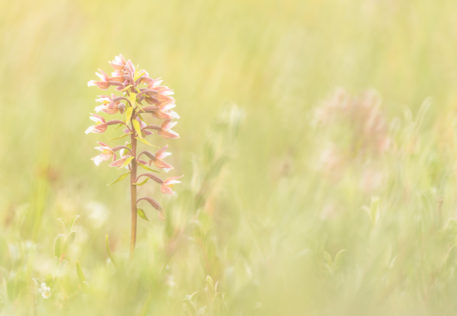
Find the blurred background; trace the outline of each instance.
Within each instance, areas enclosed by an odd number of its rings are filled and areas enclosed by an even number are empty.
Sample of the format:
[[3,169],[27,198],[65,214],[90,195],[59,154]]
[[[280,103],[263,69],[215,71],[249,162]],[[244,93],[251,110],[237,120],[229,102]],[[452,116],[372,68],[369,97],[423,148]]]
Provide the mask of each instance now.
[[[0,2],[0,311],[0,315],[387,315],[456,315],[457,270],[456,121],[457,98],[457,1],[334,0],[132,1],[45,0],[33,1]],[[127,181],[106,186],[121,173],[104,165],[97,167],[90,160],[97,140],[110,141],[109,135],[84,135],[100,89],[86,87],[98,68],[110,71],[109,60],[120,53],[175,90],[181,139],[168,141],[172,153],[173,175],[184,175],[183,183],[176,187],[177,197],[167,198],[152,186],[141,190],[163,203],[167,219],[161,220],[152,209],[144,209],[150,221],[139,220],[137,255],[129,261],[129,194]]]

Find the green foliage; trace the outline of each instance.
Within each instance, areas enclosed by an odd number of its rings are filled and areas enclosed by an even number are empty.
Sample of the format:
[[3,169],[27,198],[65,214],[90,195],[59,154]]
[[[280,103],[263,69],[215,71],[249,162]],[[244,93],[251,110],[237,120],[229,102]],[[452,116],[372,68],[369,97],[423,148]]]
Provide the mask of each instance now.
[[144,220],[149,221],[149,220],[146,215],[143,209],[138,208],[137,210],[138,216]]
[[[456,212],[457,102],[456,0],[371,1],[365,0],[217,1],[147,1],[29,0],[0,2],[0,102],[3,108],[0,117],[0,185],[0,315],[410,315],[454,315],[457,308],[457,219]],[[93,169],[93,138],[83,136],[92,100],[99,92],[84,87],[96,68],[120,52],[173,87],[182,119],[177,129],[182,139],[171,143],[173,165],[185,176],[175,198],[163,199],[164,221],[155,216],[139,222],[138,243],[134,258],[128,258],[128,223],[130,216],[126,186],[105,187],[113,175],[109,168]],[[330,108],[322,123],[315,122],[316,112],[329,102],[338,86],[344,87],[351,99],[367,101],[347,111]],[[161,189],[139,186],[137,190],[154,195]],[[379,98],[365,98],[364,90],[374,88]],[[107,140],[119,135],[119,128],[109,128]],[[128,106],[122,119],[130,119],[132,109]]]
[[118,182],[119,182],[127,177],[130,173],[131,172],[126,172],[124,173],[119,176],[113,181],[108,185],[110,185],[114,184]]
[[[154,169],[153,169],[146,165],[139,162],[138,161],[138,165],[145,170],[149,171],[150,172],[158,173],[158,171]],[[146,180],[147,182],[147,179]]]
[[131,106],[127,106],[126,110],[125,111],[125,123],[128,124],[129,124],[130,120],[131,120],[134,108]]
[[135,157],[131,156],[125,159],[125,160],[120,167],[121,168],[123,168],[129,165],[130,163],[134,158]]
[[134,120],[132,123],[138,137],[139,138],[143,138],[142,135],[140,124],[138,121]]

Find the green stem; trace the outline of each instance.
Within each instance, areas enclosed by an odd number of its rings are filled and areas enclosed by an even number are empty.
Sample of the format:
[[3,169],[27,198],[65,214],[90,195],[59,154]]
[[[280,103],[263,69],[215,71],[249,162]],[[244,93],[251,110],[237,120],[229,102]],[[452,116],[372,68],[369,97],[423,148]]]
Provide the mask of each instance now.
[[133,256],[134,251],[136,243],[137,221],[137,205],[136,207],[137,199],[137,188],[136,184],[137,172],[137,164],[136,159],[137,143],[136,134],[133,129],[133,125],[132,123],[131,146],[131,151],[134,158],[131,162],[130,167],[131,167],[130,171],[130,180],[131,202],[131,228],[130,251],[130,256]]

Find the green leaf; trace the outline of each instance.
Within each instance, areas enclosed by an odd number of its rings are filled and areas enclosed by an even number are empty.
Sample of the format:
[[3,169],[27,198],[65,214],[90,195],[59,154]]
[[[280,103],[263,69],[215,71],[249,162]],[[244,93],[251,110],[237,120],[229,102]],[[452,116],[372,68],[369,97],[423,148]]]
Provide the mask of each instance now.
[[141,142],[146,145],[154,147],[153,146],[153,145],[145,139],[141,137],[137,137],[137,139]]
[[129,106],[128,105],[125,112],[126,114],[126,124],[128,124],[129,123],[133,113],[133,107]]
[[119,91],[123,92],[126,91],[132,87],[132,85],[129,85],[125,87],[125,88]]
[[132,133],[127,133],[129,134],[125,134],[117,137],[111,138],[111,140],[118,140],[126,137],[130,135]]
[[134,185],[139,186],[143,185],[148,182],[149,178],[147,178],[141,182],[133,183]]
[[206,280],[207,284],[212,288],[210,289],[214,289],[214,282],[210,275],[208,275],[206,276]]
[[135,157],[131,156],[127,158],[121,166],[120,168],[123,168],[129,164],[134,158]]
[[134,81],[135,81],[145,74],[145,72],[143,71],[140,72],[136,71],[134,77]]
[[72,231],[75,224],[78,220],[80,216],[81,215],[76,215],[73,220],[70,227],[70,231]]
[[131,92],[129,95],[129,99],[133,107],[137,107],[136,106],[137,93]]
[[148,166],[141,163],[138,163],[139,166],[148,171],[154,172],[155,173],[159,173],[159,171],[153,169]]
[[[139,102],[137,102],[136,105],[137,106],[143,111],[144,111],[144,108],[143,108],[141,103]],[[139,118],[143,118],[139,115],[137,115],[141,117]]]
[[137,120],[133,120],[132,123],[135,130],[139,138],[143,138],[142,135],[140,124]]
[[137,211],[139,217],[147,221],[149,221],[149,220],[146,215],[143,209],[138,208]]
[[380,217],[380,199],[375,196],[371,198],[371,201],[369,206],[366,205],[361,208],[366,212],[370,219],[374,228],[375,224],[376,225]]
[[65,235],[61,234],[59,234],[56,238],[54,242],[54,255],[58,258],[60,258],[62,255],[63,254],[64,242]]
[[76,262],[76,269],[78,277],[82,285],[86,285],[86,280],[84,274],[80,265],[79,262]]
[[72,243],[76,238],[76,233],[77,232],[73,231],[69,233],[67,237],[66,242],[68,244]]
[[64,231],[68,230],[67,229],[67,226],[63,220],[62,218],[58,218],[57,221],[61,224]]
[[[112,182],[109,184],[107,185],[111,185],[116,183],[122,180],[128,175],[131,173],[129,172],[125,172],[127,173],[122,174]],[[131,158],[133,158],[132,156]]]

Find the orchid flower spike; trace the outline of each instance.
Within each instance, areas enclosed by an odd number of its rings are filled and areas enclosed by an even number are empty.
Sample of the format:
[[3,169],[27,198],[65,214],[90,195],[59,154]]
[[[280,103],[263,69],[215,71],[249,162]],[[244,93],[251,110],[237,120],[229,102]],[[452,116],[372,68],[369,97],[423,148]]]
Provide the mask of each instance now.
[[[163,180],[157,175],[150,172],[140,173],[140,168],[156,172],[173,170],[173,166],[163,159],[171,155],[167,150],[168,146],[164,146],[153,154],[146,149],[139,151],[141,146],[151,144],[147,137],[157,136],[169,139],[179,138],[179,134],[173,130],[180,116],[175,110],[176,104],[174,93],[169,87],[162,85],[162,79],[151,78],[146,70],[139,70],[130,59],[126,59],[123,55],[119,55],[109,62],[113,69],[110,76],[101,69],[96,72],[97,80],[91,80],[87,83],[89,87],[95,86],[103,90],[114,89],[112,93],[98,96],[96,100],[95,114],[90,114],[90,118],[95,124],[87,128],[85,134],[93,133],[98,134],[104,133],[108,128],[119,127],[120,136],[114,139],[129,139],[126,143],[111,146],[101,142],[94,148],[101,153],[90,159],[98,166],[105,161],[111,161],[109,166],[117,168],[125,168],[129,171],[122,173],[115,182],[119,181],[130,175],[131,217],[131,232],[130,249],[132,254],[136,243],[137,217],[138,211],[144,219],[145,213],[138,210],[137,205],[140,201],[146,201],[163,216],[162,209],[159,203],[150,196],[137,197],[137,186],[145,184],[150,180],[154,183],[160,185],[160,192],[167,194],[177,194],[172,189],[173,185],[180,183],[181,176],[173,176]],[[117,119],[107,120],[99,114],[114,115],[120,115]],[[151,124],[151,120],[159,121]]]

